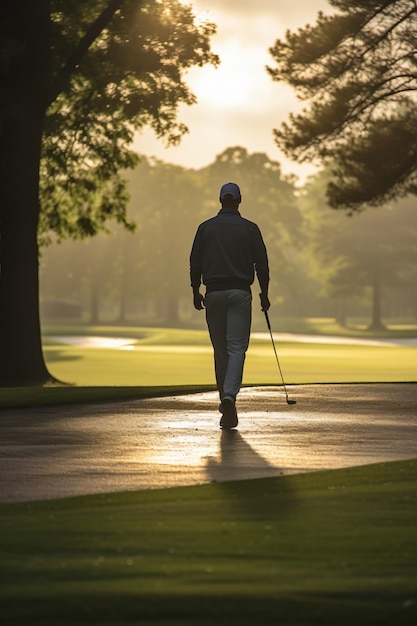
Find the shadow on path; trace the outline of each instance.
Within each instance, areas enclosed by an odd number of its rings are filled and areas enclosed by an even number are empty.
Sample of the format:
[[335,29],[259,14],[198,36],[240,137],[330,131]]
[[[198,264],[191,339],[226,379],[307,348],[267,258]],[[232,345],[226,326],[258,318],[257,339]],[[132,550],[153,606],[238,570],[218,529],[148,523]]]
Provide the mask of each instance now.
[[[220,488],[229,496],[230,504],[251,517],[264,516],[265,510],[255,509],[251,499],[246,496],[242,483],[237,490],[235,481],[284,474],[281,470],[270,463],[251,447],[238,430],[230,430],[221,432],[219,443],[218,455],[206,457],[207,481],[219,483]],[[282,497],[282,513],[292,507],[293,496],[289,493],[287,484],[280,481],[279,490]],[[268,491],[271,492],[271,482],[268,482]],[[270,493],[265,492],[264,497],[268,497]],[[259,487],[263,488],[260,482]]]

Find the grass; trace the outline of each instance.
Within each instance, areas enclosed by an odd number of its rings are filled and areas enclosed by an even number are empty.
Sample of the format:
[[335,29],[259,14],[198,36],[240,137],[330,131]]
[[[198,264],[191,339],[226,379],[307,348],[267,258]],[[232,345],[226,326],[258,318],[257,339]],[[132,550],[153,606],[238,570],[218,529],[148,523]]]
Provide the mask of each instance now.
[[[44,332],[44,354],[49,370],[57,379],[71,384],[42,388],[0,389],[0,408],[6,408],[118,400],[214,389],[214,374],[212,350],[206,330],[173,329],[169,328],[61,325],[45,327]],[[396,345],[343,345],[282,341],[278,337],[276,344],[286,384],[358,382],[408,382],[416,380],[417,352],[415,347]],[[244,385],[281,385],[280,377],[270,339],[267,333],[263,339],[252,338],[245,365]],[[123,337],[132,339],[132,349],[98,348],[68,345],[56,337],[78,335],[108,337]],[[310,320],[304,322],[304,327],[308,324],[319,336],[324,327],[329,330],[330,321]]]
[[129,387],[121,386],[102,387],[96,386],[73,386],[56,385],[44,387],[0,388],[0,410],[37,407],[58,406],[68,404],[85,404],[123,401],[131,399],[151,398],[214,390],[214,385],[203,385],[195,386],[191,385],[175,386],[133,386]]
[[[131,349],[87,348],[65,345],[46,335],[44,350],[47,363],[53,374],[59,379],[85,386],[156,386],[209,385],[213,383],[213,357],[207,331],[159,328],[143,328],[89,327],[83,330],[87,335],[107,337],[127,337],[132,339]],[[277,337],[276,344],[287,383],[354,382],[399,382],[415,380],[417,350],[413,347],[398,345],[340,345],[315,342],[305,343],[282,341]],[[244,384],[276,384],[280,380],[269,335],[265,333],[264,338],[252,338],[245,365]],[[55,335],[77,333],[77,327],[59,329]]]
[[[208,345],[188,345],[173,343],[149,345],[137,343],[134,350],[124,350],[101,348],[84,348],[77,346],[51,345],[45,347],[44,352],[49,369],[58,379],[68,381],[77,385],[122,386],[208,385],[214,380],[212,348]],[[287,343],[278,343],[277,348],[281,365],[287,382],[293,384],[327,382],[399,382],[416,380],[417,349],[404,346],[364,346]],[[280,380],[271,342],[267,340],[252,340],[246,359],[244,379],[245,384],[277,384]]]
[[416,523],[417,461],[404,461],[363,467],[292,476],[153,491],[101,495],[40,502],[0,505],[0,595],[3,624],[12,625],[124,626],[129,624],[199,626],[218,624],[256,625],[387,626],[415,624],[417,620]]
[[[46,361],[53,374],[59,379],[85,386],[156,386],[209,385],[213,383],[213,357],[207,331],[165,328],[141,328],[104,326],[100,327],[60,327],[45,337],[44,348]],[[416,347],[397,345],[352,345],[313,343],[304,343],[281,341],[278,333],[276,340],[280,361],[288,383],[377,382],[407,382],[415,380],[416,356]],[[276,384],[280,380],[269,335],[265,334],[263,339],[252,338],[246,360],[244,384]],[[131,350],[69,346],[52,338],[57,335],[78,334],[106,337],[127,337],[132,339]],[[317,321],[315,328],[322,328]]]

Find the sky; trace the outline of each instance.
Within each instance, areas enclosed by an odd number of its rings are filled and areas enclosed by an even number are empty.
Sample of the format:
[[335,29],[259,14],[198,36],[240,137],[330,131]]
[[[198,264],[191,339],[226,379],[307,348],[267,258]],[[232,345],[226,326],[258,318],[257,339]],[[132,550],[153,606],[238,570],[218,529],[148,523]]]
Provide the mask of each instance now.
[[285,157],[276,147],[272,131],[288,118],[289,113],[300,111],[303,105],[296,98],[292,89],[284,84],[273,82],[264,67],[275,64],[268,51],[277,38],[283,37],[287,29],[293,30],[314,22],[319,10],[329,14],[332,10],[326,0],[189,0],[197,17],[207,17],[217,25],[217,33],[212,39],[212,50],[220,56],[221,64],[217,69],[210,66],[190,69],[186,79],[198,102],[190,107],[180,106],[178,119],[189,127],[189,133],[184,136],[179,146],[167,148],[149,129],[137,136],[134,147],[139,153],[156,157],[166,162],[192,168],[201,168],[213,162],[216,156],[230,146],[243,146],[249,153],[260,152],[266,153],[270,159],[280,162],[284,173],[297,175],[301,183],[317,169],[311,164],[298,164]]

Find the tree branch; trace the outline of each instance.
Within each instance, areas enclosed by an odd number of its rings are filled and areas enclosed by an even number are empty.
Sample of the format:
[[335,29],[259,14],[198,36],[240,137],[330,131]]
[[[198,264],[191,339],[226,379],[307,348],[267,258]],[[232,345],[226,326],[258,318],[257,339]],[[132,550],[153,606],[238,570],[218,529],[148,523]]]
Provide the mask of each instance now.
[[83,58],[91,46],[103,30],[107,27],[114,15],[121,7],[125,0],[110,0],[108,5],[90,26],[63,66],[49,92],[46,104],[46,109],[53,103],[68,83],[74,71],[81,62]]
[[[374,41],[370,40],[370,45],[359,55],[363,59],[371,50],[375,50],[381,42],[387,38],[393,31],[405,21],[411,18],[412,15],[417,12],[417,8],[415,5],[414,8],[411,8],[408,13],[407,13],[394,22],[374,39]],[[368,21],[368,26],[376,16],[379,15],[385,16],[384,12],[385,6],[383,8],[377,11]]]

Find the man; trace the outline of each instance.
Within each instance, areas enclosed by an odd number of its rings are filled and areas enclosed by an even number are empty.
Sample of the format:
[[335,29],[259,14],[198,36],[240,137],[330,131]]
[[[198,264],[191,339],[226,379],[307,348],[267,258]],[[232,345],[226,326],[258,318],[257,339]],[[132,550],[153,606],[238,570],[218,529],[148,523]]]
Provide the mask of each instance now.
[[[238,421],[235,403],[241,386],[246,352],[249,344],[252,310],[252,300],[251,287],[256,272],[261,291],[260,295],[262,310],[269,310],[270,304],[268,297],[269,271],[267,252],[259,227],[254,223],[242,217],[238,209],[241,202],[241,193],[237,184],[230,182],[222,186],[220,192],[221,209],[216,216],[202,223],[197,229],[190,256],[190,273],[194,307],[198,310],[206,309],[206,320],[214,352],[214,358],[216,381],[220,397],[221,428],[228,429],[237,427]],[[206,290],[205,296],[200,292],[201,281],[205,286]]]

